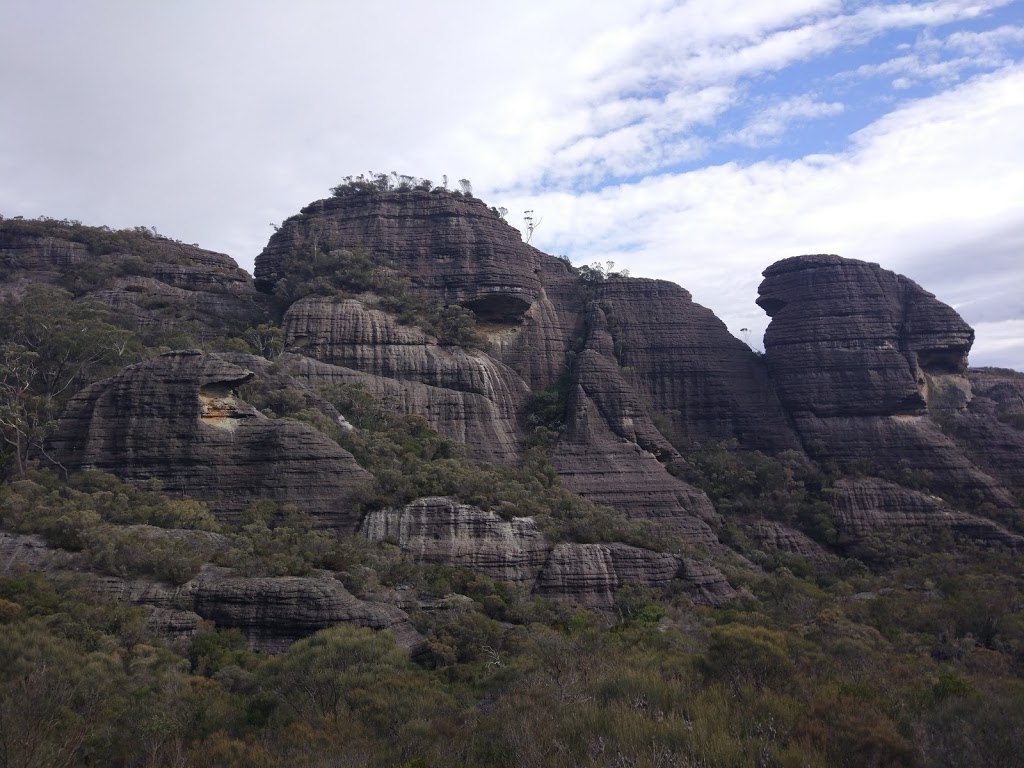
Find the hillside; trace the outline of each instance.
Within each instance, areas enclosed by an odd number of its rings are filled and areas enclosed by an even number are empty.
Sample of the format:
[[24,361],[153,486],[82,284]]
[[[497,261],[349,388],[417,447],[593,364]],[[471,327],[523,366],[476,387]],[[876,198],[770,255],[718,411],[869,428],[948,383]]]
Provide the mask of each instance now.
[[[0,755],[10,765],[855,765],[1014,765],[1024,737],[1004,713],[1024,710],[1024,379],[1018,372],[968,367],[973,331],[954,310],[913,282],[873,264],[827,255],[796,256],[766,267],[757,302],[771,318],[761,356],[677,285],[573,265],[533,248],[480,199],[438,188],[351,180],[281,224],[257,259],[252,279],[231,258],[139,229],[121,232],[57,220],[0,220],[0,430],[4,439],[0,517]],[[67,739],[37,726],[59,721]]]

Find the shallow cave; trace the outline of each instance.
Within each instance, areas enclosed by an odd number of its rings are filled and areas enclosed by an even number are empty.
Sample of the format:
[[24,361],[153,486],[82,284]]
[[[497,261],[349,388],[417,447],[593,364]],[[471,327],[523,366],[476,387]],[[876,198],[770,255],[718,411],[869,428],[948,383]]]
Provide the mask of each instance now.
[[923,371],[930,374],[956,374],[963,373],[967,367],[967,349],[963,347],[950,347],[937,349],[917,350],[918,365]]
[[491,324],[513,325],[521,323],[523,316],[530,306],[530,302],[521,297],[507,294],[491,294],[482,297],[462,302],[462,306],[472,311],[480,322]]

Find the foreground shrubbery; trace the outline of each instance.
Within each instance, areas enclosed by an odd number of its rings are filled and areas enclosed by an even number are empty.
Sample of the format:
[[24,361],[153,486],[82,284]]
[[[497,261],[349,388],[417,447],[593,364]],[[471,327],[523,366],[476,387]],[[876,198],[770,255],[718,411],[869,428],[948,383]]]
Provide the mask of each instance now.
[[[148,635],[141,610],[99,600],[69,581],[50,583],[39,574],[0,578],[0,754],[4,765],[213,766],[453,766],[662,766],[669,765],[882,766],[1016,766],[1024,738],[1011,714],[1024,710],[1024,616],[1017,600],[1021,585],[1000,563],[935,556],[903,571],[824,591],[785,574],[752,578],[749,596],[728,610],[715,611],[658,601],[622,620],[505,593],[506,613],[497,621],[486,606],[497,585],[458,570],[422,571],[417,578],[466,591],[474,602],[446,611],[411,614],[427,641],[427,650],[414,661],[386,635],[346,626],[325,630],[274,658],[249,652],[237,631],[204,631],[182,648],[170,648]],[[876,596],[851,600],[850,590],[871,585]],[[962,586],[941,576],[954,569],[970,580]]]

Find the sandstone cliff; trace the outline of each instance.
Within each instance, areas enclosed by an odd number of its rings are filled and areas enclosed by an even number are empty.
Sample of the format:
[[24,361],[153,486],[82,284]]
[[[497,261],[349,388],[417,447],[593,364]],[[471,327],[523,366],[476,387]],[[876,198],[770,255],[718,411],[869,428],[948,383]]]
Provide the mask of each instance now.
[[321,520],[324,525],[350,531],[359,523],[349,499],[370,477],[348,453],[313,427],[297,422],[269,419],[238,398],[234,391],[252,377],[252,373],[216,355],[176,351],[126,369],[113,378],[88,387],[71,401],[50,444],[49,454],[67,471],[92,470],[108,472],[132,481],[159,480],[167,493],[189,495],[208,502],[218,519],[232,523],[252,500],[268,498],[282,504],[292,504]]
[[170,334],[186,331],[201,340],[240,332],[248,326],[258,324],[267,313],[250,277],[229,256],[140,231],[115,231],[55,221],[42,222],[2,221],[0,225],[0,295],[18,291],[25,283],[40,282],[61,285],[77,296],[98,299],[143,330],[154,330]]

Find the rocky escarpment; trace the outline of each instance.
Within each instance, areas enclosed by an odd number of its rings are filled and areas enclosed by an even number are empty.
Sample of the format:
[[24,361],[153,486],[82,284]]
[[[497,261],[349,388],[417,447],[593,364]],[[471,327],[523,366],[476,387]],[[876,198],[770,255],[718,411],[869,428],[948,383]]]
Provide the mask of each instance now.
[[502,222],[497,213],[478,200],[437,190],[407,190],[349,193],[313,203],[283,223],[255,262],[256,285],[270,289],[286,272],[288,258],[305,251],[328,252],[338,249],[366,248],[400,274],[409,276],[417,287],[428,289],[447,303],[458,303],[472,309],[484,322],[517,323],[539,294],[541,288],[540,263],[551,259],[522,242],[518,232]]
[[[205,621],[212,621],[219,627],[240,629],[254,650],[279,652],[295,641],[322,629],[342,623],[389,631],[401,645],[415,652],[424,642],[403,611],[391,605],[362,600],[349,593],[342,584],[329,573],[306,577],[248,577],[238,575],[226,568],[206,566],[192,579],[179,586],[149,579],[102,576],[85,571],[79,555],[48,546],[39,536],[16,535],[0,532],[0,574],[13,575],[26,571],[37,571],[55,577],[74,573],[98,592],[146,608],[151,628],[169,639],[186,639],[197,631]],[[175,535],[175,531],[159,531],[164,535]]]
[[532,518],[503,519],[496,514],[442,497],[420,499],[402,508],[369,512],[361,532],[372,541],[391,539],[416,561],[469,567],[491,577],[520,584],[546,596],[574,600],[593,607],[609,608],[618,589],[626,584],[638,584],[661,589],[677,582],[699,604],[719,605],[736,595],[723,574],[708,562],[619,544],[550,543]]
[[911,490],[877,478],[848,478],[836,482],[835,487],[838,493],[833,504],[834,519],[841,543],[846,544],[861,540],[868,535],[887,532],[918,530],[948,530],[959,537],[983,543],[993,543],[1016,549],[1024,549],[1024,537],[1009,531],[991,520],[957,510],[938,497]]
[[467,567],[497,579],[532,586],[547,559],[550,546],[532,518],[516,518],[506,521],[493,512],[466,505],[444,496],[419,499],[401,508],[371,511],[364,521],[360,532],[372,541],[392,540],[418,562],[444,564]]
[[798,446],[762,361],[745,344],[731,335],[723,323],[709,310],[693,302],[689,293],[675,284],[658,280],[613,278],[596,283],[588,323],[588,345],[624,369],[631,385],[665,418],[675,436],[684,440],[707,442],[735,439],[742,445],[769,451],[784,450]]
[[64,286],[77,297],[88,297],[104,302],[121,316],[132,319],[137,327],[170,333],[186,330],[201,340],[239,332],[265,318],[264,302],[256,291],[252,280],[229,256],[140,231],[119,232],[54,221],[46,222],[0,221],[0,270],[5,278],[0,285],[0,293],[16,293],[27,283],[46,283]]
[[943,433],[934,417],[960,418],[973,395],[964,373],[974,331],[950,308],[911,281],[873,264],[831,256],[801,256],[780,261],[765,270],[758,302],[772,318],[765,336],[766,361],[781,398],[791,415],[804,446],[817,459],[879,473],[899,468],[938,493],[955,497],[971,496],[1007,510],[1015,507],[1014,499],[992,476],[978,467],[956,442]]
[[685,557],[666,553],[658,553],[621,544],[587,544],[561,543],[553,550],[537,584],[537,593],[568,598],[591,607],[608,607],[613,604],[615,593],[622,585],[631,584],[653,587],[664,587],[678,579],[688,586],[691,598],[697,604],[718,606],[735,597],[735,592],[720,571],[710,566]]
[[364,386],[404,412],[421,414],[443,435],[466,444],[478,458],[508,463],[518,455],[520,442],[519,413],[529,393],[526,385],[514,372],[482,351],[441,344],[436,338],[418,328],[399,324],[391,315],[353,299],[309,297],[292,304],[284,317],[285,346],[328,366],[308,365],[295,360],[295,372],[312,386],[327,386],[338,383],[356,383]]
[[238,398],[233,392],[252,377],[252,373],[218,356],[192,352],[174,352],[128,368],[111,379],[88,387],[71,401],[50,444],[49,453],[66,471],[93,470],[107,472],[132,481],[159,480],[167,493],[186,494],[207,502],[219,520],[233,523],[252,500],[265,498],[294,506],[319,518],[322,524],[344,530],[353,530],[359,521],[350,501],[354,492],[371,478],[347,452],[311,426],[296,422],[269,419]]
[[764,338],[767,362],[781,398],[791,413],[809,413],[819,417],[911,415],[925,412],[924,377],[926,373],[948,374],[963,373],[974,333],[956,312],[908,279],[873,264],[829,255],[786,258],[765,270],[757,302],[772,319]]

